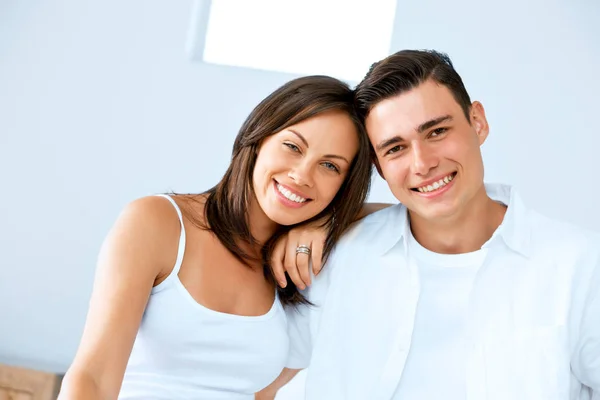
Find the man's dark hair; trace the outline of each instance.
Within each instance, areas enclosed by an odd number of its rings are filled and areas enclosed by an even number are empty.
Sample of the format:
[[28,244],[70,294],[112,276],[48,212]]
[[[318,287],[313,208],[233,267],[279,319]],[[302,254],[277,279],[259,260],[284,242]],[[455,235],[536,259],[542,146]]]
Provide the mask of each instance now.
[[454,68],[448,55],[434,50],[402,50],[391,55],[380,61],[373,64],[364,78],[355,89],[355,103],[363,122],[375,105],[384,100],[408,91],[430,79],[448,88],[457,102],[461,107],[468,121],[470,121],[469,115],[471,104],[470,98],[459,75]]

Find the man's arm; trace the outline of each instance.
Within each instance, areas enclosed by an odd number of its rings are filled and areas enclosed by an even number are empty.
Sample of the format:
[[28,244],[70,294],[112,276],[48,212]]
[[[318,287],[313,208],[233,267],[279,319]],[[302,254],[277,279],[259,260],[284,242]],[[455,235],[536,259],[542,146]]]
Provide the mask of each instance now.
[[391,206],[394,204],[386,203],[364,203],[362,208],[356,220],[359,220],[371,214]]
[[[594,249],[595,256],[592,260],[593,265],[590,273],[580,322],[578,320],[580,328],[578,338],[573,354],[572,363],[572,370],[579,380],[594,391],[593,399],[600,398],[600,251]],[[600,243],[598,243],[596,248],[600,248]]]

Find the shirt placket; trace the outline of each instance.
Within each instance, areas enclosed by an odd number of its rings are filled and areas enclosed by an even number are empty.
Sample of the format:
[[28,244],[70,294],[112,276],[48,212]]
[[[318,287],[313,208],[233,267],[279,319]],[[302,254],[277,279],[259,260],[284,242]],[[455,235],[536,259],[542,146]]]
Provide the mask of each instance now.
[[[407,301],[409,304],[410,314],[405,319],[401,318],[396,328],[397,330],[396,340],[391,348],[390,354],[382,375],[375,399],[384,400],[388,400],[392,398],[397,388],[409,353],[413,332],[417,306],[420,293],[420,285],[418,272],[418,268],[415,261],[409,256],[407,243],[404,241],[403,256],[407,262],[405,265],[408,271],[409,281],[405,296],[400,296],[401,301]],[[401,289],[398,293],[402,293]],[[408,326],[405,322],[409,322]]]
[[481,287],[481,283],[487,271],[491,266],[491,262],[493,251],[493,242],[489,242],[483,247],[488,249],[481,266],[477,272],[474,280],[469,298],[469,302],[467,324],[467,334],[469,342],[469,352],[467,356],[466,367],[466,400],[491,400],[488,388],[488,370],[486,358],[483,328],[481,315],[486,312],[485,305],[485,297],[479,296],[480,292],[484,294],[488,291]]

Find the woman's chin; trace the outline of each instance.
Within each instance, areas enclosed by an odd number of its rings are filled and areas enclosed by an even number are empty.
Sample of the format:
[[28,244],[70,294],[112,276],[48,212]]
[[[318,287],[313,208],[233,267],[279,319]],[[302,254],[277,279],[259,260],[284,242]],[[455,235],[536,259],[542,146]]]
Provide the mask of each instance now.
[[294,218],[290,216],[284,217],[286,216],[272,216],[274,217],[269,217],[273,222],[279,225],[284,226],[290,226],[298,224],[303,222],[307,219],[301,218],[303,219],[295,218]]
[[273,211],[275,212],[266,212],[267,217],[272,221],[277,224],[283,226],[290,226],[294,225],[299,224],[313,217],[315,215],[306,215],[303,213],[296,213],[288,211],[282,210]]

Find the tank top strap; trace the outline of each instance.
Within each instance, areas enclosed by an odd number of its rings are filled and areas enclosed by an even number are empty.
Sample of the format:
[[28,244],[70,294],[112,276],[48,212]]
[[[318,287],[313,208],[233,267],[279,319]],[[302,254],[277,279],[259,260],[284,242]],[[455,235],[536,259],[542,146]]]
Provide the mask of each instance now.
[[164,287],[175,278],[177,278],[182,262],[184,255],[186,243],[186,234],[183,219],[182,213],[179,207],[172,197],[168,195],[164,194],[160,194],[155,196],[162,197],[166,199],[172,204],[176,211],[180,222],[181,228],[178,247],[176,261],[172,271],[166,279],[162,282],[153,288],[153,292],[159,291],[160,289]]

